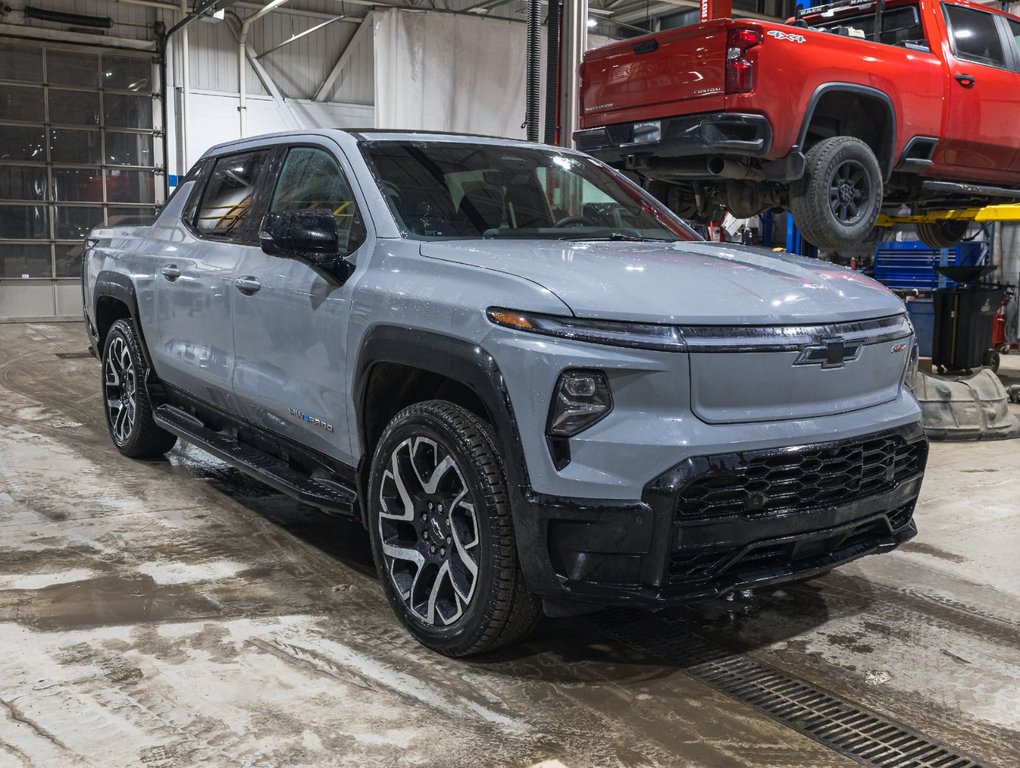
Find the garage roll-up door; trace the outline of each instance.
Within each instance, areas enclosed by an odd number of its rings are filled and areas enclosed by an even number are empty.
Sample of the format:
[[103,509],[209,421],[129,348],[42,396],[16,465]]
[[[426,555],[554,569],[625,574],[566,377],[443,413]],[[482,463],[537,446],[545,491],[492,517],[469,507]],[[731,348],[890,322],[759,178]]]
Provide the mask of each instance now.
[[163,195],[162,179],[155,176],[162,159],[162,128],[156,99],[158,70],[151,55],[0,39],[0,319],[25,318],[80,317],[80,268],[83,237],[93,226],[150,221]]

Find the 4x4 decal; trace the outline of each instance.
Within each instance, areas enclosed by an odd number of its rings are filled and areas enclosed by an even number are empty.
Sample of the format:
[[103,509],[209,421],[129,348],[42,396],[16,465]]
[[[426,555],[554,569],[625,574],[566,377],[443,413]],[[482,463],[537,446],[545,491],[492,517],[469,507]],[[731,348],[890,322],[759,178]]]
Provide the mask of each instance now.
[[802,35],[794,33],[787,33],[780,30],[768,30],[767,35],[776,39],[799,43],[803,43],[806,42],[806,38]]

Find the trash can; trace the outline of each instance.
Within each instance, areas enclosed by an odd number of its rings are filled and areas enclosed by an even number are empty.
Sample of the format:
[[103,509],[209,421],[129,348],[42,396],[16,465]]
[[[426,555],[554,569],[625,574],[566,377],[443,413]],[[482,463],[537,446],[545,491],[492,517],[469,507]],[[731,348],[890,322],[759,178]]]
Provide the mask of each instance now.
[[991,344],[994,319],[1003,298],[1004,292],[1003,286],[973,282],[990,268],[984,267],[944,267],[937,270],[951,279],[958,281],[955,287],[936,290],[933,294],[934,324],[932,351],[932,362],[942,370],[953,371],[964,371],[981,368]]
[[906,307],[915,329],[920,357],[932,357],[932,352],[934,325],[934,310],[932,298],[925,299],[909,298],[906,302]]

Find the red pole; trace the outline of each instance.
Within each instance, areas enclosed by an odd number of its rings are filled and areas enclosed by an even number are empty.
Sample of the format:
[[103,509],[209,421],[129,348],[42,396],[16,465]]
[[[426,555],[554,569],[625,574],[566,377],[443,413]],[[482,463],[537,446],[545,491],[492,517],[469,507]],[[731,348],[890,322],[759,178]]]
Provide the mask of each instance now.
[[716,19],[729,18],[732,16],[732,0],[700,0],[700,22],[712,21]]

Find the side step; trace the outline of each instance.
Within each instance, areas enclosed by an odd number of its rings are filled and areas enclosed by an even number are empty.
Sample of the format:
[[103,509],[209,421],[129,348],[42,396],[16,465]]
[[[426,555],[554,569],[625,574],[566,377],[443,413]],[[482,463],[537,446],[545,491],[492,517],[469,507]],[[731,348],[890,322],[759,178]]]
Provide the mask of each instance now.
[[985,185],[951,182],[931,180],[926,180],[921,183],[923,192],[942,193],[959,196],[996,197],[1010,198],[1020,202],[1020,189]]
[[170,405],[160,405],[154,411],[154,420],[160,427],[201,448],[234,467],[254,477],[265,484],[302,502],[329,511],[348,515],[354,513],[356,497],[354,490],[339,482],[314,478],[296,470],[286,463],[253,447],[235,442],[204,426],[198,419]]

